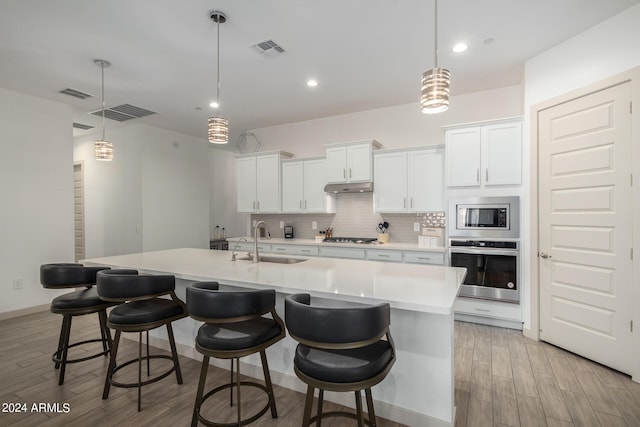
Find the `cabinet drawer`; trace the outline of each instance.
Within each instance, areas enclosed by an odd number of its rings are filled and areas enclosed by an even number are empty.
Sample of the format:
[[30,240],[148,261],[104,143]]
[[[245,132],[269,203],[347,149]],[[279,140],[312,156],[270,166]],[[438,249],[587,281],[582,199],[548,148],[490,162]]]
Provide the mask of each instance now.
[[319,255],[323,257],[343,258],[352,259],[365,259],[365,249],[356,248],[338,247],[319,247]]
[[375,249],[367,249],[367,259],[370,260],[382,261],[393,262],[402,262],[402,251],[393,250]]
[[[249,251],[253,251],[254,247],[254,242],[236,242],[230,241],[228,247],[229,245],[228,249],[231,251],[235,250],[237,252]],[[272,245],[264,243],[258,243],[258,249],[259,253],[272,253]]]
[[475,299],[458,297],[454,304],[454,311],[458,313],[491,318],[517,321],[521,321],[521,308],[519,304],[504,303],[492,301],[486,301]]
[[318,246],[290,245],[284,245],[272,244],[272,252],[276,254],[286,254],[308,256],[318,256]]
[[404,262],[407,263],[428,264],[437,265],[444,265],[444,253],[436,252],[426,252],[408,251],[404,251]]

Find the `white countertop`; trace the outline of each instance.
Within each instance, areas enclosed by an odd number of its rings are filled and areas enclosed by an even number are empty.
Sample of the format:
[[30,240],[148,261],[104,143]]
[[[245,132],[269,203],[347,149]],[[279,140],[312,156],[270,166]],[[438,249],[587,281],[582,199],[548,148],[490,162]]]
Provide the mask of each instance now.
[[[103,265],[115,268],[130,268],[149,273],[170,273],[181,279],[199,281],[216,280],[223,284],[248,285],[253,288],[271,288],[283,293],[306,292],[318,297],[346,300],[365,303],[389,302],[393,308],[439,314],[450,314],[466,272],[465,268],[313,257],[297,264],[261,263],[255,264],[250,261],[231,261],[229,252],[204,249],[181,248],[176,249],[82,260],[84,265]],[[273,244],[278,239],[270,239]]]
[[[419,247],[417,243],[380,243],[376,242],[369,244],[341,243],[331,242],[316,242],[315,239],[305,239],[295,238],[291,239],[277,238],[273,237],[269,239],[265,238],[258,238],[259,243],[283,244],[296,245],[307,245],[333,247],[353,247],[369,249],[381,249],[404,250],[436,252],[446,252],[446,247],[433,247],[427,248]],[[249,242],[253,242],[253,237],[231,237],[226,239],[230,242],[236,242],[245,239]]]

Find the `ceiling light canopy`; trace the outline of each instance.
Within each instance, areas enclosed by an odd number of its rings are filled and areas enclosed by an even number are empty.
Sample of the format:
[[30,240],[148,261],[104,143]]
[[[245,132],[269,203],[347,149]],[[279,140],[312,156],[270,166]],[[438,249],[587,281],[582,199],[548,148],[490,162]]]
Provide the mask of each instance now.
[[101,59],[97,59],[93,62],[101,68],[102,106],[102,139],[94,142],[94,149],[95,159],[101,161],[113,161],[113,144],[110,142],[105,140],[105,108],[104,85],[104,68],[109,67],[111,64],[107,61]]
[[[228,144],[228,121],[220,115],[216,115],[208,119],[208,139],[211,144]],[[219,108],[220,96],[220,24],[226,22],[227,19],[225,13],[215,10],[209,12],[210,19],[217,23],[217,93],[216,100],[209,105],[213,108]]]
[[450,78],[450,72],[446,69],[438,67],[437,48],[437,0],[435,0],[434,13],[434,25],[435,39],[434,56],[435,68],[425,71],[422,76],[421,97],[421,112],[425,114],[433,114],[442,112],[447,110],[449,106]]

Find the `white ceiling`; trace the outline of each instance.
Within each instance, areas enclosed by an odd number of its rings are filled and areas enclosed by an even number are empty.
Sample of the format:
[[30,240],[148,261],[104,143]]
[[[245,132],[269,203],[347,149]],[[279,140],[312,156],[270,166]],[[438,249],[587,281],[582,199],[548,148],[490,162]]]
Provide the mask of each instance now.
[[[209,19],[209,10],[222,10],[229,20],[220,26],[221,112],[230,122],[232,138],[244,130],[413,102],[418,106],[421,73],[434,66],[433,1],[427,0],[111,0],[1,0],[0,5],[0,87],[70,104],[74,107],[74,121],[100,127],[100,118],[86,113],[100,109],[100,69],[92,62],[97,57],[113,63],[105,72],[106,107],[127,103],[159,113],[124,123],[144,123],[206,139],[206,121],[213,111],[207,106],[216,96],[216,24]],[[524,61],[640,2],[640,0],[441,0],[438,5],[439,64],[452,72],[452,95],[522,84]],[[257,53],[248,46],[270,38],[287,50],[284,54],[272,57]],[[65,87],[96,95],[84,101],[57,93]],[[459,40],[468,42],[468,52],[454,55],[449,49]],[[311,89],[304,84],[309,77],[319,80],[319,86]],[[122,124],[107,120],[107,129]]]

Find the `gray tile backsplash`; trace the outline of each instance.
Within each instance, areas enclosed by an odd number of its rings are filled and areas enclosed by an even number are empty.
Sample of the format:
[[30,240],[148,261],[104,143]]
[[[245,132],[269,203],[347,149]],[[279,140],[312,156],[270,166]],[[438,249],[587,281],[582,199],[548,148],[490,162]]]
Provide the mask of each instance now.
[[[413,231],[415,222],[419,222],[428,227],[445,227],[445,212],[434,212],[414,214],[379,214],[373,212],[373,193],[347,193],[336,195],[336,214],[251,214],[251,220],[261,220],[265,221],[273,237],[283,237],[283,231],[280,227],[280,220],[294,227],[294,234],[296,238],[312,239],[321,230],[332,227],[334,237],[377,237],[376,225],[384,221],[389,223],[388,233],[390,242],[401,243],[417,243],[418,233]],[[318,230],[312,230],[312,221],[317,221]]]

